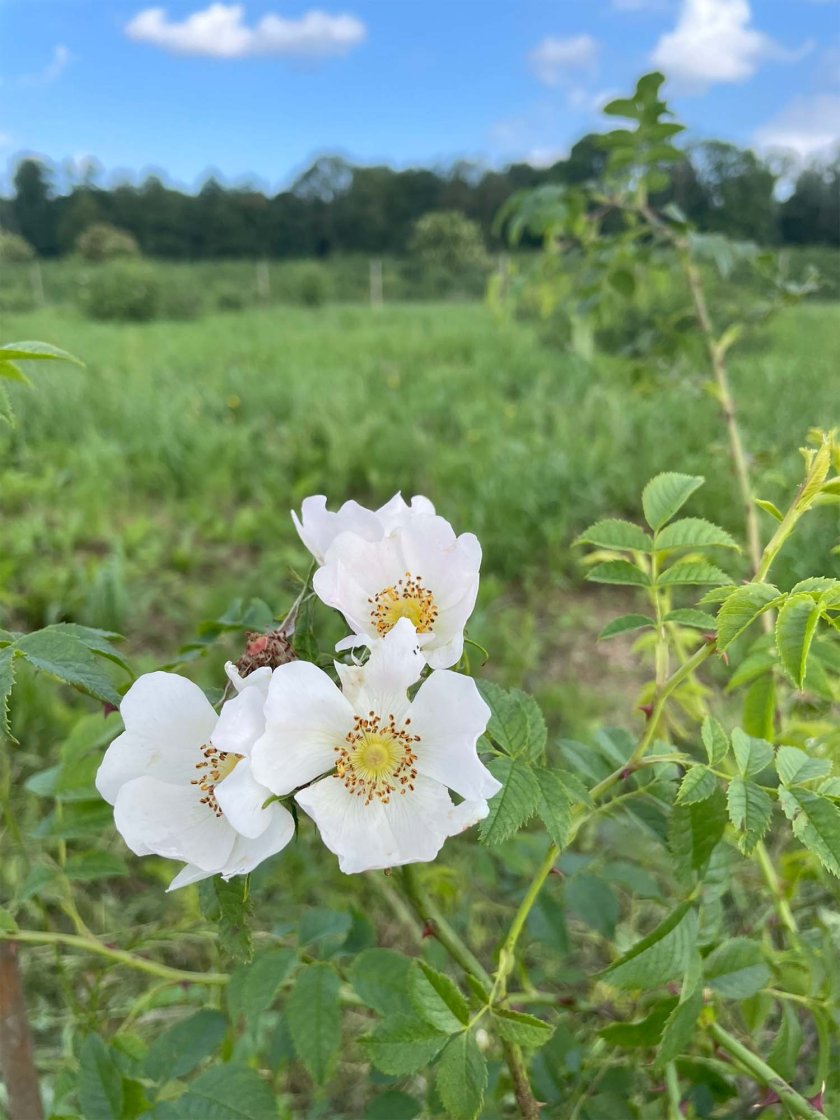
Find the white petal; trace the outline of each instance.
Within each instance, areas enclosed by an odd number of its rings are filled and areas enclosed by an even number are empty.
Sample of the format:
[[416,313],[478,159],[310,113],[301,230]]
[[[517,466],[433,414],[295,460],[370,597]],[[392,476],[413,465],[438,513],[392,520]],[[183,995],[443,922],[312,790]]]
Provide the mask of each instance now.
[[463,631],[459,630],[450,640],[444,644],[429,648],[424,651],[426,660],[431,669],[435,670],[442,669],[448,669],[457,664],[463,654],[464,640]]
[[418,772],[442,783],[467,800],[478,801],[492,797],[502,787],[477,757],[476,742],[485,729],[490,716],[490,710],[480,695],[472,678],[446,670],[434,671],[421,686],[411,706],[412,731],[421,738],[415,746]]
[[221,869],[233,848],[235,833],[223,817],[217,817],[209,807],[200,803],[198,787],[172,785],[144,776],[128,782],[120,790],[115,801],[114,816],[116,826],[129,848],[137,854],[154,854],[190,863],[209,871]]
[[96,777],[96,786],[103,798],[113,805],[122,784],[146,774],[171,783],[188,783],[195,775],[195,764],[200,758],[200,748],[209,741],[217,719],[216,713],[199,687],[192,682],[175,674],[157,672],[140,676],[123,698],[120,710],[126,729],[108,748]]
[[359,714],[367,714],[371,709],[381,715],[393,714],[398,721],[402,719],[408,708],[407,690],[419,680],[425,666],[425,660],[419,649],[416,632],[411,622],[403,617],[381,640],[372,644],[370,657],[353,682],[353,704]]
[[382,802],[375,800],[365,806],[364,799],[350,793],[339,778],[330,776],[298,792],[294,799],[315,822],[324,843],[338,857],[341,871],[348,874],[371,869],[394,866],[398,861],[399,854],[394,836],[386,819]]
[[470,828],[487,817],[490,809],[486,800],[478,801],[464,801],[457,805],[453,805],[450,817],[450,836],[456,835]]
[[434,516],[435,508],[429,499],[419,495],[413,497],[410,504],[406,504],[399,491],[395,496],[375,512],[383,526],[385,533],[389,534],[402,527],[414,517],[419,516]]
[[342,745],[354,722],[353,709],[326,673],[310,663],[294,662],[276,668],[273,674],[266,706],[266,731],[253,747],[251,761],[255,779],[274,793],[283,795],[331,770],[335,762],[335,748]]
[[266,696],[272,673],[270,666],[263,666],[246,675],[242,676],[234,663],[228,661],[225,665],[225,672],[238,694],[244,689],[257,686]]
[[224,704],[219,715],[217,724],[211,737],[211,743],[221,751],[249,756],[255,743],[265,730],[265,709],[266,697],[262,687],[244,688],[239,694]]
[[172,891],[208,878],[218,873],[216,870],[207,871],[192,864],[186,864],[172,880],[167,888],[167,893]]
[[258,865],[284,848],[294,836],[294,821],[290,811],[275,802],[264,811],[269,819],[268,827],[257,838],[249,839],[243,836],[237,837],[231,854],[222,870],[222,877],[227,880],[233,876],[248,873]]
[[445,786],[428,778],[420,776],[414,781],[415,789],[402,796],[393,797],[385,807],[385,815],[395,839],[399,857],[395,864],[427,862],[435,858],[448,837],[462,831],[468,818],[460,806],[455,806]]
[[262,808],[266,800],[271,796],[271,792],[264,786],[258,783],[253,776],[250,760],[246,758],[237,764],[232,772],[215,786],[215,796],[227,822],[235,831],[245,837],[254,838],[262,835],[269,823],[269,813]]
[[326,510],[326,496],[318,495],[304,499],[302,504],[300,520],[293,510],[291,515],[301,540],[319,563],[323,563],[325,555],[335,537],[342,532],[351,532],[371,540],[379,539],[383,534],[382,524],[376,514],[353,501],[345,502],[336,513]]

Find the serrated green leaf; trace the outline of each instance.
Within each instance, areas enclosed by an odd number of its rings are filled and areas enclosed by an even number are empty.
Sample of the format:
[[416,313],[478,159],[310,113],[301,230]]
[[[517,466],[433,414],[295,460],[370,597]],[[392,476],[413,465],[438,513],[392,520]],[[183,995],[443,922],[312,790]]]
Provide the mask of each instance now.
[[778,1030],[767,1059],[772,1068],[784,1079],[793,1081],[800,1066],[800,1055],[804,1039],[802,1028],[793,1005],[785,1001],[780,1001],[780,1011],[781,1017]]
[[741,728],[735,728],[732,733],[731,741],[733,753],[741,776],[745,778],[750,778],[760,773],[773,763],[774,752],[773,746],[765,740],[747,735]]
[[475,1120],[482,1107],[488,1076],[486,1060],[478,1047],[473,1031],[465,1031],[451,1039],[444,1050],[436,1070],[436,1086],[447,1114],[454,1120]]
[[224,1016],[216,1010],[203,1009],[180,1021],[157,1036],[151,1046],[144,1062],[144,1075],[158,1084],[180,1078],[194,1070],[202,1061],[218,1050],[227,1032],[227,1024]]
[[774,586],[766,583],[751,583],[734,589],[719,609],[717,618],[718,648],[723,651],[766,611],[779,605],[785,599]]
[[492,759],[488,768],[503,787],[490,799],[488,816],[480,823],[480,838],[485,844],[496,845],[506,840],[522,827],[537,811],[540,795],[539,785],[533,771],[523,762],[505,757]]
[[742,722],[744,730],[748,735],[763,738],[773,737],[775,730],[776,702],[776,683],[772,673],[766,673],[756,678],[744,694],[742,710]]
[[746,938],[737,937],[721,945],[707,957],[704,963],[704,975],[707,985],[724,998],[745,999],[755,994],[767,985],[771,974],[760,947],[757,943]]
[[47,343],[36,341],[10,343],[0,346],[0,360],[61,360],[70,362],[84,368],[84,363],[73,355],[66,351]]
[[507,1041],[530,1048],[537,1048],[546,1044],[552,1036],[554,1028],[550,1025],[532,1015],[511,1010],[498,1008],[492,1008],[492,1021],[501,1037]]
[[690,901],[686,901],[676,908],[656,929],[639,941],[601,974],[603,979],[613,986],[625,989],[645,989],[657,987],[681,975],[695,949],[697,938],[697,915]]
[[626,560],[614,560],[597,564],[588,571],[586,575],[587,580],[594,582],[616,585],[650,586],[650,576]]
[[573,788],[566,782],[567,774],[561,770],[539,768],[534,770],[539,789],[539,793],[536,811],[545,825],[552,842],[562,850],[568,842],[572,818],[572,807],[578,799]]
[[4,736],[11,738],[11,728],[9,720],[10,714],[10,696],[15,683],[14,668],[14,658],[18,655],[14,647],[4,647],[0,652],[0,737]]
[[710,766],[717,766],[727,756],[730,746],[729,737],[720,723],[710,716],[706,716],[701,727],[701,737],[706,750]]
[[649,526],[654,530],[658,530],[671,520],[688,499],[705,481],[703,477],[686,475],[673,472],[667,472],[658,475],[648,482],[642,493],[642,504],[644,514]]
[[681,1002],[672,1011],[664,1027],[657,1055],[657,1065],[661,1066],[673,1061],[689,1047],[694,1036],[696,1025],[704,1004],[702,987],[698,986]]
[[331,1072],[341,1043],[341,1014],[339,998],[339,979],[332,967],[323,961],[306,966],[298,975],[286,1004],[286,1018],[296,1053],[316,1083],[324,1085]]
[[798,582],[792,587],[789,594],[793,596],[803,593],[807,593],[818,597],[826,592],[834,590],[840,586],[840,581],[829,577],[810,577]]
[[597,876],[584,873],[578,873],[567,880],[564,890],[564,898],[567,909],[570,910],[589,926],[607,938],[613,938],[620,913],[619,902],[611,886],[603,879]]
[[30,387],[32,386],[32,382],[24,373],[15,362],[5,359],[0,359],[0,378],[7,380],[12,380],[23,384]]
[[545,720],[534,698],[518,689],[506,690],[492,682],[481,680],[476,682],[480,693],[490,708],[491,714],[486,733],[512,758],[522,754],[535,759],[544,750],[547,733]]
[[103,667],[101,661],[79,639],[56,628],[49,628],[24,635],[11,646],[33,666],[82,691],[101,701],[119,706],[121,698]]
[[152,1114],[153,1120],[274,1120],[277,1115],[277,1100],[269,1083],[261,1078],[256,1071],[238,1064],[223,1063],[205,1070],[191,1083],[186,1093],[174,1101],[158,1102]]
[[364,1113],[362,1120],[415,1120],[423,1110],[423,1106],[414,1097],[397,1090],[388,1090],[370,1102]]
[[738,842],[740,850],[745,854],[750,854],[769,828],[772,818],[772,802],[768,794],[756,784],[743,778],[734,778],[730,784],[727,795],[727,804],[731,822],[740,833]]
[[363,951],[354,960],[349,977],[352,987],[366,1005],[384,1015],[406,1013],[410,1010],[409,991],[409,981],[413,961],[402,954],[390,949],[372,948]]
[[775,629],[776,643],[781,663],[799,690],[804,687],[807,671],[808,656],[821,613],[820,605],[807,593],[789,596],[779,610]]
[[674,622],[684,626],[714,633],[716,624],[714,616],[700,610],[689,608],[682,608],[670,611],[665,616],[664,622]]
[[682,548],[695,548],[718,547],[740,551],[740,547],[731,535],[717,525],[700,518],[684,518],[667,525],[654,536],[654,551],[661,551]]
[[364,1047],[374,1065],[384,1073],[399,1076],[407,1075],[418,1071],[431,1063],[448,1040],[449,1036],[412,1014],[394,1016],[384,1019],[367,1038],[363,1040]]
[[668,846],[672,854],[679,880],[687,885],[691,882],[694,874],[704,872],[714,850],[724,835],[727,822],[726,798],[718,787],[711,797],[703,802],[690,805],[675,805],[671,812],[668,827]]
[[826,869],[834,875],[840,877],[840,809],[832,800],[799,787],[783,788],[779,790],[779,799],[787,818],[791,820],[794,834],[802,844],[816,855]]
[[199,899],[202,915],[217,924],[219,946],[223,952],[238,962],[249,962],[253,956],[253,941],[250,926],[252,907],[247,881],[244,877],[235,877],[227,881],[218,876],[199,882]]
[[613,620],[604,627],[598,636],[598,640],[604,640],[621,634],[655,626],[654,620],[647,616],[638,614],[628,614]]
[[122,1076],[111,1051],[97,1034],[91,1034],[84,1041],[79,1052],[79,1070],[78,1085],[79,1101],[83,1115],[98,1120],[123,1120],[123,1085]]
[[732,581],[730,576],[715,565],[709,563],[687,560],[678,562],[664,570],[657,579],[657,586],[688,586],[713,584],[718,585],[729,585]]
[[782,746],[777,751],[775,760],[777,772],[781,781],[785,785],[799,784],[817,779],[824,778],[831,774],[832,764],[830,760],[810,757],[807,753],[797,748],[789,746]]
[[600,1037],[610,1044],[628,1048],[650,1048],[658,1043],[667,1019],[678,1002],[675,997],[658,1001],[651,1012],[642,1020],[631,1022],[619,1022],[610,1024],[599,1031]]
[[291,949],[283,947],[273,947],[259,952],[250,963],[238,966],[231,975],[225,994],[228,1011],[231,1020],[235,1025],[241,1017],[250,1026],[256,1026],[260,1016],[271,1006],[280,987],[291,974],[298,962],[297,954]]
[[452,979],[439,972],[422,960],[416,960],[410,974],[410,1000],[417,1014],[428,1023],[444,1033],[451,1034],[461,1030],[470,1020],[469,1004]]
[[642,528],[630,522],[617,519],[607,519],[598,522],[591,526],[580,535],[575,543],[587,543],[594,546],[619,551],[632,551],[651,552],[651,538]]
[[682,780],[677,796],[677,802],[681,804],[694,804],[706,800],[711,797],[717,787],[717,778],[704,766],[698,765],[689,769]]

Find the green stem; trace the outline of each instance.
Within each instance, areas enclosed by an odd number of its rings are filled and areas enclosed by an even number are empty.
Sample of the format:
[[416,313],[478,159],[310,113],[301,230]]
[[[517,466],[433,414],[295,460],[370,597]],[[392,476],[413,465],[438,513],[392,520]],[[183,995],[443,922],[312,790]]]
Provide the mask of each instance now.
[[709,1031],[719,1046],[733,1058],[754,1078],[777,1096],[786,1107],[791,1115],[809,1120],[824,1120],[823,1114],[783,1079],[765,1062],[754,1054],[737,1039],[718,1024],[713,1022],[709,1027]]
[[668,1062],[665,1069],[667,1095],[668,1099],[668,1120],[683,1120],[681,1109],[681,1094],[676,1066],[674,1062]]
[[797,922],[788,901],[785,897],[781,882],[763,841],[759,841],[754,850],[755,856],[773,900],[774,907],[781,923],[793,936],[798,936],[799,931]]
[[229,978],[226,974],[207,972],[195,972],[174,968],[136,956],[126,950],[112,949],[96,939],[72,934],[19,930],[12,931],[4,930],[0,932],[0,939],[38,945],[64,945],[99,955],[121,964],[173,982],[187,982],[215,986],[221,986],[228,983]]
[[515,1097],[523,1120],[540,1120],[540,1106],[533,1094],[530,1084],[526,1065],[520,1045],[508,1042],[503,1042],[503,1051],[512,1077]]
[[513,966],[515,958],[515,948],[529,914],[545,881],[551,872],[560,851],[558,845],[552,844],[549,849],[518,909],[499,952],[499,965],[490,1000],[494,1002],[504,998],[507,978]]

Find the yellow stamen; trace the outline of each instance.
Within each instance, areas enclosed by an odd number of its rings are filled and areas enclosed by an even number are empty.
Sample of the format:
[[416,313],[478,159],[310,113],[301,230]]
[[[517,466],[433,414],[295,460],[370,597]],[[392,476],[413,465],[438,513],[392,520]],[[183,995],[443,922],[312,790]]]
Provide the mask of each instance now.
[[244,756],[231,752],[220,751],[212,745],[206,745],[201,748],[202,761],[195,764],[195,770],[206,771],[198,777],[191,780],[191,784],[199,787],[203,794],[199,802],[208,806],[218,818],[224,815],[215,797],[215,787],[233,771],[238,763]]
[[394,585],[387,587],[368,600],[371,605],[371,621],[380,636],[386,635],[401,618],[408,618],[418,633],[429,633],[433,628],[438,615],[438,610],[432,592],[422,585],[422,576],[413,576],[409,571]]
[[336,777],[343,781],[347,791],[362,798],[367,806],[375,798],[386,805],[395,791],[403,794],[414,789],[416,755],[412,747],[420,738],[406,731],[411,719],[405,719],[402,727],[397,727],[394,715],[390,715],[385,719],[370,711],[367,717],[356,716],[353,729],[346,736],[344,745],[336,747]]

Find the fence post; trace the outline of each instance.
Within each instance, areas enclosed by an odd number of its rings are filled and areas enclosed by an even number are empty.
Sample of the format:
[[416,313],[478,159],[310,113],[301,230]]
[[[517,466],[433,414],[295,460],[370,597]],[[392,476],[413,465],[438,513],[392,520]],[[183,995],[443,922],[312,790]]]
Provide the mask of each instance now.
[[382,260],[378,258],[370,260],[370,305],[374,308],[381,308],[383,304],[383,277]]
[[256,286],[258,299],[265,304],[269,303],[271,294],[269,265],[266,259],[257,260],[256,267]]
[[43,308],[46,304],[41,269],[39,260],[36,259],[31,262],[30,271],[30,279],[34,303],[39,308]]

